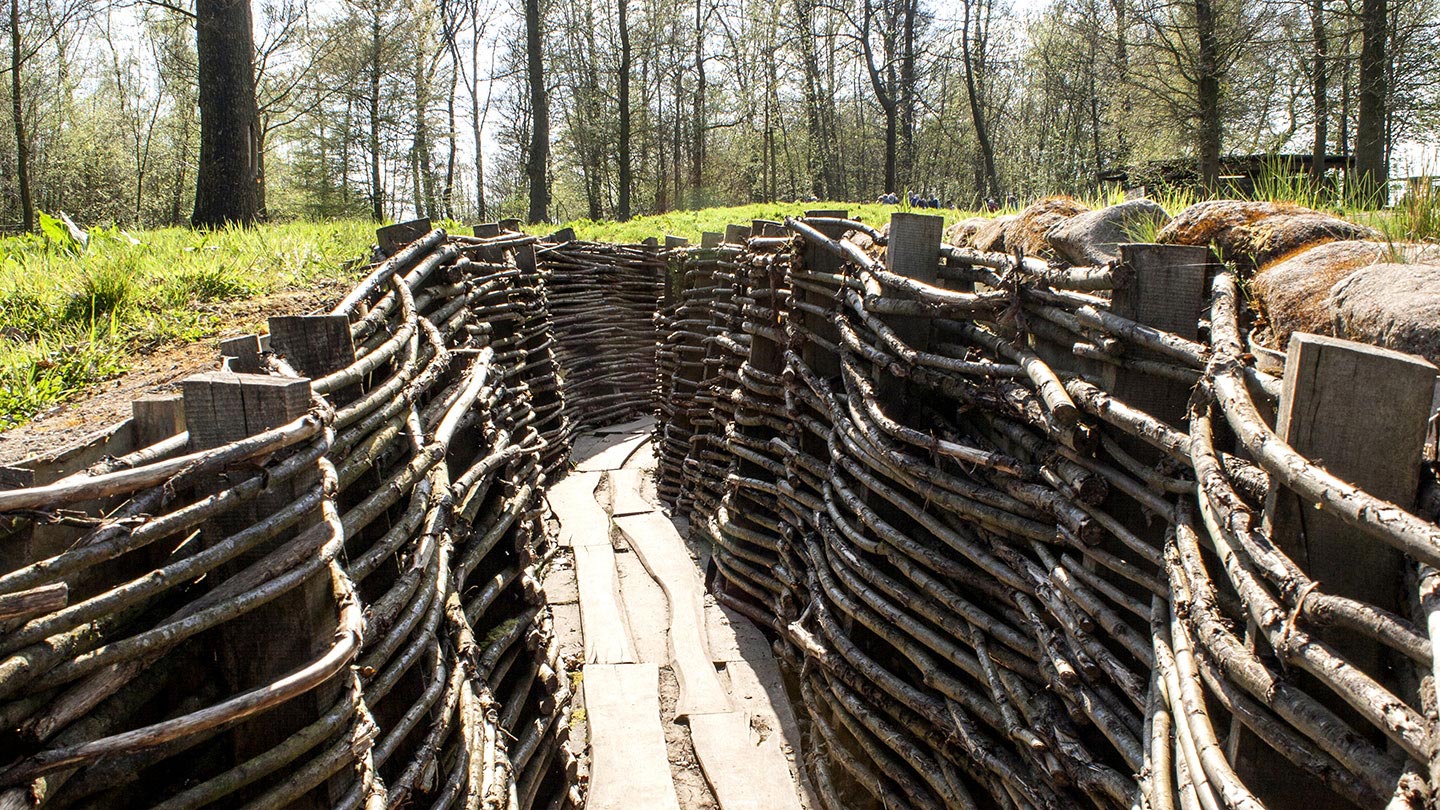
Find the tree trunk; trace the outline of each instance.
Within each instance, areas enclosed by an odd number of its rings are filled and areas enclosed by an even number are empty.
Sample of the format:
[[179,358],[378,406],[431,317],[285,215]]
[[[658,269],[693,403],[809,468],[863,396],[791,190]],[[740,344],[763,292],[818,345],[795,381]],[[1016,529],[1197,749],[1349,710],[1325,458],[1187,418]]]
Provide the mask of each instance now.
[[261,173],[259,125],[254,83],[254,50],[250,0],[196,0],[198,92],[201,126],[201,144],[192,224],[197,227],[215,227],[233,223],[252,224],[259,218],[263,202],[263,177]]
[[979,89],[976,77],[976,69],[971,37],[972,15],[973,0],[965,0],[961,41],[962,47],[962,57],[967,93],[973,126],[975,130],[985,177],[986,188],[981,192],[999,196],[1001,190],[995,165],[994,151],[983,112]]
[[705,111],[706,79],[705,67],[703,18],[701,0],[697,0],[695,22],[695,56],[696,84],[694,96],[694,108],[692,124],[693,132],[691,152],[690,182],[691,192],[691,208],[700,208],[702,204],[703,167],[705,156]]
[[547,219],[549,192],[547,175],[549,146],[549,111],[543,64],[543,33],[541,27],[541,0],[525,0],[524,7],[526,35],[527,69],[531,113],[531,136],[526,170],[529,187],[529,204],[528,221],[533,224],[543,222]]
[[1325,164],[1328,146],[1328,118],[1329,114],[1328,95],[1328,41],[1324,18],[1324,0],[1311,0],[1310,5],[1311,24],[1315,50],[1312,71],[1312,91],[1314,122],[1314,134],[1310,172],[1312,180],[1317,188],[1323,183],[1326,169]]
[[625,221],[631,218],[631,125],[630,92],[631,50],[627,11],[628,0],[618,0],[618,22],[621,50],[618,81],[619,128],[618,161],[618,190],[617,219]]
[[1385,152],[1387,41],[1387,0],[1363,0],[1361,15],[1361,50],[1359,62],[1359,99],[1354,151],[1356,178],[1355,188],[1362,202],[1383,205],[1387,200],[1384,193],[1388,178],[1388,169]]
[[422,25],[416,24],[416,38],[413,44],[414,130],[412,145],[412,176],[415,216],[421,217],[434,215],[432,203],[428,133],[428,98],[429,88],[424,64],[426,59]]
[[901,184],[911,188],[918,183],[914,173],[915,147],[914,143],[916,103],[916,64],[915,53],[916,19],[918,12],[918,0],[903,0],[903,11],[904,15],[899,85],[900,166],[898,170],[898,177]]
[[454,219],[456,214],[454,206],[454,179],[457,154],[456,119],[455,103],[460,66],[458,53],[452,50],[453,61],[447,98],[447,118],[448,124],[446,137],[447,147],[446,168],[441,201],[446,218]]
[[1203,189],[1214,192],[1218,185],[1220,156],[1223,133],[1220,108],[1221,90],[1218,63],[1218,43],[1214,25],[1214,9],[1211,0],[1194,0],[1197,36],[1197,63],[1196,67],[1198,127],[1196,131],[1197,143],[1198,170]]
[[25,231],[33,231],[35,227],[35,209],[30,186],[28,137],[24,127],[21,70],[22,66],[21,47],[21,36],[18,0],[10,0],[11,78],[12,112],[16,145],[16,172],[22,212],[22,223]]
[[[470,85],[472,138],[475,152],[475,179],[476,187],[477,219],[482,222],[487,220],[484,167],[482,140],[483,120],[478,95],[479,84],[478,61],[478,53],[480,38],[479,32],[472,27],[471,56],[470,54],[471,74]],[[489,98],[487,89],[487,99],[484,112],[488,118]]]
[[380,133],[380,108],[381,50],[383,43],[381,35],[381,7],[378,0],[372,10],[371,29],[372,38],[371,47],[369,110],[369,147],[371,163],[370,170],[372,209],[372,217],[374,221],[381,222],[385,220],[383,178],[381,172]]

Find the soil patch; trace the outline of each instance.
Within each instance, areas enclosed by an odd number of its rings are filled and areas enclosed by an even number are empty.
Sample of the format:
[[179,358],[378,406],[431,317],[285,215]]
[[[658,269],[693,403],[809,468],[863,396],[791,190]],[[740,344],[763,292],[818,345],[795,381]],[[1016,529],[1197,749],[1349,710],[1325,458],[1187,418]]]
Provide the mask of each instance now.
[[268,316],[305,314],[330,307],[353,285],[353,281],[336,279],[305,289],[288,291],[215,305],[215,309],[227,325],[216,335],[189,344],[166,344],[137,350],[126,373],[93,386],[74,399],[47,410],[26,424],[0,434],[0,464],[11,465],[35,455],[68,447],[107,426],[131,416],[131,401],[141,396],[177,392],[179,381],[190,374],[217,368],[219,340],[261,330]]

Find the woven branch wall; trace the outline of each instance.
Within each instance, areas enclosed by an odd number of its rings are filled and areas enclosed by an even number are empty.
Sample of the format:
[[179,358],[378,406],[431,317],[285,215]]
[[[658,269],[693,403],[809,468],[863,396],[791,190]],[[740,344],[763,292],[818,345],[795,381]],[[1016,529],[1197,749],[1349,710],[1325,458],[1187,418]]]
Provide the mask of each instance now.
[[[343,807],[426,806],[552,808],[578,805],[574,765],[566,748],[571,700],[536,574],[554,550],[541,517],[544,483],[565,463],[574,426],[650,412],[654,375],[654,311],[660,264],[650,249],[583,245],[543,249],[537,267],[533,237],[468,238],[432,231],[379,265],[329,315],[272,319],[267,352],[256,337],[225,342],[230,371],[198,375],[184,382],[184,397],[136,404],[136,419],[110,432],[107,445],[64,454],[47,470],[9,470],[12,488],[0,491],[0,761],[0,806]],[[627,307],[593,332],[578,318],[612,293],[617,273]]]
[[[1431,806],[1437,784],[1433,628],[1440,528],[1418,515],[1433,476],[1420,462],[1435,368],[1417,358],[1363,355],[1369,347],[1317,345],[1411,373],[1423,402],[1403,430],[1413,446],[1385,464],[1409,476],[1389,503],[1336,478],[1281,439],[1273,426],[1282,380],[1258,370],[1242,348],[1251,319],[1231,269],[1211,262],[1207,249],[1134,247],[1118,267],[1057,270],[1035,261],[941,246],[938,219],[898,215],[886,235],[832,213],[729,236],[724,245],[677,250],[660,357],[659,492],[714,548],[718,599],[772,629],[795,682],[808,742],[802,759],[826,807],[1332,807]],[[1341,581],[1347,568],[1379,570],[1395,602],[1365,601]],[[1394,434],[1383,414],[1404,405],[1386,401],[1368,413],[1345,413],[1339,426]],[[1279,505],[1289,501],[1308,527],[1309,555],[1293,550]],[[1316,522],[1321,514],[1344,536],[1342,553],[1323,552]]]

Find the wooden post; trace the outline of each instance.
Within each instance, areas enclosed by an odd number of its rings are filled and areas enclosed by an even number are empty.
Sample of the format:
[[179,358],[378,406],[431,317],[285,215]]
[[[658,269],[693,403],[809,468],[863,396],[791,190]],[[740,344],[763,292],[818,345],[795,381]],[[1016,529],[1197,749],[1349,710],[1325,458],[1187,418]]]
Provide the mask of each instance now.
[[263,369],[260,359],[262,349],[258,334],[249,334],[220,340],[220,353],[222,360],[222,369],[238,373],[262,373]]
[[272,350],[284,357],[297,372],[306,377],[321,377],[344,368],[355,361],[355,349],[347,317],[340,315],[307,315],[303,316],[273,316],[268,319]]
[[653,248],[658,247],[658,239],[653,236],[645,238],[642,242],[642,245]]
[[[1200,316],[1204,309],[1211,256],[1209,247],[1153,244],[1122,244],[1120,248],[1120,265],[1127,270],[1128,282],[1114,291],[1111,312],[1137,322],[1191,340],[1197,339]],[[1184,426],[1191,386],[1181,382],[1160,380],[1152,375],[1129,371],[1107,364],[1102,378],[1111,395],[1174,426]]]
[[[322,571],[294,590],[219,627],[217,657],[219,676],[227,694],[235,694],[273,681],[324,652],[332,637],[339,612],[328,579]],[[309,410],[311,397],[310,380],[212,371],[182,380],[183,402],[192,450],[211,449],[293,421]],[[334,694],[333,689],[319,689],[240,724],[231,733],[229,747],[237,764],[271,749],[319,717]],[[216,542],[283,508],[314,482],[313,476],[301,476],[270,486],[250,502],[206,523],[202,532],[207,544]],[[220,578],[232,576],[305,529],[305,522],[221,567]],[[229,469],[212,487],[233,486],[263,472]],[[327,804],[317,797],[300,806],[317,807]]]
[[144,448],[185,431],[186,427],[183,399],[177,395],[153,395],[142,397],[132,401],[132,429],[134,436],[133,442],[135,449]]
[[545,237],[543,241],[550,243],[557,244],[576,240],[576,234],[573,228],[569,227],[565,227]]
[[498,221],[498,226],[501,232],[511,232],[518,233],[522,231],[522,221],[518,218],[505,218]]
[[[1343,480],[1408,509],[1415,507],[1423,452],[1438,370],[1423,358],[1365,344],[1297,332],[1290,340],[1276,432],[1297,451]],[[1403,554],[1377,541],[1361,537],[1335,517],[1283,488],[1272,487],[1266,502],[1265,521],[1274,543],[1329,594],[1346,597],[1407,616],[1403,595],[1406,562]],[[1349,806],[1244,729],[1232,729],[1233,759],[1242,778],[1269,807],[1304,809]],[[1326,637],[1342,656],[1381,683],[1397,691],[1406,686],[1393,673],[1412,666],[1409,661],[1391,661],[1392,654],[1377,643],[1356,635],[1337,632]],[[1294,673],[1305,689],[1359,729],[1369,728],[1346,703],[1301,673]],[[1373,741],[1384,746],[1384,738],[1376,733]]]
[[776,236],[783,235],[785,231],[783,224],[777,221],[762,219],[752,219],[750,234],[754,236]]
[[687,238],[671,235],[666,235],[665,240],[665,249],[670,250],[687,246],[690,242]]
[[[939,246],[943,235],[944,217],[903,212],[894,212],[891,219],[885,263],[889,272],[933,286],[938,278]],[[912,348],[921,351],[928,351],[932,332],[931,319],[906,316],[886,315],[880,318],[894,330],[897,336]],[[882,405],[893,408],[904,401],[905,382],[877,367],[875,377],[876,394]],[[901,415],[892,410],[892,415]]]
[[493,238],[501,235],[501,228],[500,223],[496,222],[475,224],[472,228],[474,236],[482,238]]
[[751,235],[750,228],[746,226],[735,224],[731,224],[726,227],[724,242],[731,244],[738,244],[743,245]]
[[724,239],[724,234],[717,232],[707,232],[702,233],[701,248],[714,248],[719,246]]
[[[809,367],[823,378],[833,378],[840,374],[839,357],[832,351],[824,348],[812,341],[806,341],[801,349],[802,358]],[[806,244],[804,260],[807,267],[815,272],[837,274],[841,272],[843,263],[839,257],[827,250],[815,248]],[[803,320],[807,332],[835,344],[840,341],[839,332],[830,318],[806,311]],[[834,298],[812,290],[797,290],[801,302],[811,306],[820,307],[828,310],[834,307],[836,303]],[[811,210],[804,213],[808,217],[843,219],[848,218],[848,210]],[[829,238],[839,239],[846,229],[839,225],[816,225],[816,229]]]
[[407,245],[428,234],[432,230],[431,219],[425,217],[380,228],[376,232],[377,241],[380,251],[386,256],[392,256]]

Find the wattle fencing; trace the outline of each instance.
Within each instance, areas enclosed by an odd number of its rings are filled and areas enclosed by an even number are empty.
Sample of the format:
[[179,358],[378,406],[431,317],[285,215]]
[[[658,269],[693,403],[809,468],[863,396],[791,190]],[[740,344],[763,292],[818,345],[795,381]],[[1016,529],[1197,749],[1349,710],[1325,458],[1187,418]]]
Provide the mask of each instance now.
[[[0,501],[6,529],[0,552],[0,807],[122,806],[381,807],[423,802],[438,807],[578,807],[575,763],[566,745],[572,700],[537,574],[556,550],[544,523],[542,489],[566,463],[571,433],[584,423],[649,413],[654,365],[641,383],[589,365],[562,372],[560,358],[618,350],[638,332],[653,365],[653,304],[660,280],[654,249],[600,247],[586,267],[570,266],[580,248],[536,253],[536,238],[493,230],[488,238],[453,236],[414,223],[380,231],[380,245],[394,252],[326,315],[270,319],[268,334],[224,341],[225,369],[184,379],[182,396],[137,400],[134,417],[88,445],[9,473]],[[651,296],[641,317],[612,316],[613,332],[588,336],[572,322],[613,280],[589,272],[600,262]]]
[[1246,343],[1253,320],[1232,268],[1214,261],[1208,247],[1124,245],[1118,264],[1077,269],[941,244],[941,219],[898,213],[884,232],[829,211],[801,219],[756,223],[677,254],[663,359],[658,491],[714,548],[718,599],[770,628],[796,682],[811,780],[826,807],[1422,807],[1435,800],[1437,727],[1432,639],[1440,542],[1428,431],[1436,368],[1418,357],[1328,338],[1293,337],[1284,378],[1257,369]]
[[806,742],[798,757],[822,807],[1424,807],[1439,785],[1433,642],[1440,547],[1431,431],[1436,368],[1411,355],[1304,333],[1291,337],[1284,373],[1253,339],[1258,324],[1239,277],[1204,246],[1125,245],[1116,264],[1077,268],[942,243],[939,218],[899,213],[884,230],[823,211],[707,235],[700,245],[609,245],[481,227],[473,238],[408,224],[379,233],[386,258],[327,315],[270,319],[269,334],[225,341],[225,368],[186,379],[181,396],[137,400],[134,418],[81,447],[0,473],[0,806],[578,807],[584,800],[568,735],[574,696],[537,581],[557,554],[541,493],[565,468],[576,431],[654,412],[658,495],[712,550],[715,598],[768,628],[787,673]]

